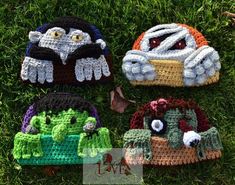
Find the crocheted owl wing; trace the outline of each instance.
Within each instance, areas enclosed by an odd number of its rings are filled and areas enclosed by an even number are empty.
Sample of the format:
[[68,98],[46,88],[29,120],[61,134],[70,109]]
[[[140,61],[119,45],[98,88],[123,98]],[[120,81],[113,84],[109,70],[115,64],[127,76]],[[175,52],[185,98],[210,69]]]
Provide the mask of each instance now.
[[102,126],[99,117],[97,110],[91,103],[79,97],[79,96],[68,93],[60,93],[56,92],[58,93],[51,93],[46,95],[42,97],[35,103],[30,106],[29,107],[24,116],[22,123],[21,131],[24,133],[26,132],[26,129],[29,124],[32,117],[38,113],[43,111],[50,110],[54,110],[55,108],[59,110],[65,110],[71,108],[73,108],[80,111],[88,111],[89,115],[96,118],[96,127],[98,128]]
[[155,26],[140,35],[134,44],[132,50],[128,51],[123,59],[122,69],[124,74],[133,85],[152,85],[181,86],[197,86],[209,84],[218,81],[219,77],[219,71],[221,67],[218,52],[213,48],[207,45],[209,44],[200,32],[193,28],[184,24],[177,24],[173,23],[171,24],[163,24]]
[[50,23],[47,23],[37,28],[36,31],[31,31],[29,34],[30,41],[26,49],[26,54],[22,64],[21,73],[21,79],[26,82],[44,84],[51,84],[55,83],[60,84],[70,84],[93,83],[97,81],[103,82],[112,80],[111,54],[101,33],[97,27],[77,17],[61,17]]

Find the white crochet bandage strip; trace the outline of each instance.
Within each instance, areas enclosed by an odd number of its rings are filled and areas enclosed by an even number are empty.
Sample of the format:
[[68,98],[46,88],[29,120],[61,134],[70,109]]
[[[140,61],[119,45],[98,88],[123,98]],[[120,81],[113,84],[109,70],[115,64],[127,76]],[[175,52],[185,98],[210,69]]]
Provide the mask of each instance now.
[[170,28],[174,29],[174,28],[178,27],[178,25],[174,23],[170,23],[172,24],[161,24],[153,27],[147,30],[146,33],[150,33],[160,29],[166,28]]
[[45,81],[50,83],[53,82],[53,65],[51,61],[41,60],[36,59],[29,57],[25,57],[25,58],[22,65],[21,72],[21,77],[24,81],[28,80],[32,83],[40,82],[42,85]]
[[98,59],[92,58],[84,58],[76,60],[75,70],[75,74],[76,78],[79,82],[84,82],[82,81],[88,80],[88,81],[92,80],[93,74],[94,74],[95,81],[96,80],[100,80],[102,76],[103,75],[107,77],[111,75],[109,68],[109,67],[104,56],[102,54]]
[[201,84],[205,83],[208,78],[214,75],[215,75],[216,72],[220,70],[221,66],[220,62],[219,61],[219,57],[218,52],[214,50],[214,48],[207,46],[202,46],[191,54],[188,58],[186,58],[184,65],[184,81],[185,85],[189,86],[197,84]]
[[156,77],[155,69],[153,65],[150,64],[147,56],[144,52],[136,50],[132,50],[127,52],[125,58],[124,56],[123,61],[122,68],[123,72],[129,80],[135,80],[139,81],[148,80],[154,80]]
[[[145,52],[148,56],[149,58],[154,60],[155,59],[178,60],[182,62],[196,49],[196,44],[195,40],[191,34],[189,33],[188,29],[179,25],[175,24],[163,24],[165,25],[160,25],[155,27],[155,29],[151,29],[146,32],[145,33],[143,38],[140,43],[141,50]],[[163,40],[158,47],[151,49],[150,48],[150,40],[151,38],[160,37],[168,34],[172,34]],[[171,48],[179,41],[181,40],[184,39],[186,43],[186,47],[182,49],[177,49],[171,50]]]

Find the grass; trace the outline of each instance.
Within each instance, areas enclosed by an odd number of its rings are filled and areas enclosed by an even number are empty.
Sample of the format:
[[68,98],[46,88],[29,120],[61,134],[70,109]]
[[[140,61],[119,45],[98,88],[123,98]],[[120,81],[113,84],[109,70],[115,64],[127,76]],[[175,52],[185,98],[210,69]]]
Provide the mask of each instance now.
[[[72,0],[68,1],[58,0],[45,1],[41,0],[24,1],[20,0],[2,0],[0,6],[0,108],[0,184],[82,184],[82,167],[76,166],[64,167],[56,176],[46,177],[42,172],[40,167],[20,167],[13,159],[11,153],[14,135],[20,128],[22,116],[34,99],[40,95],[53,91],[60,91],[73,92],[92,102],[98,109],[104,126],[108,127],[111,131],[111,135],[114,147],[122,147],[122,135],[129,127],[129,119],[138,106],[157,97],[166,97],[171,96],[176,97],[193,98],[207,113],[211,122],[217,127],[221,135],[224,147],[223,156],[220,160],[204,162],[192,165],[168,168],[144,168],[144,184],[203,184],[207,185],[218,184],[235,184],[235,142],[234,138],[235,110],[235,62],[234,31],[230,20],[221,13],[225,11],[235,12],[233,0],[207,0],[203,1],[181,0],[127,1],[116,0],[102,1],[94,0],[84,1]],[[51,89],[35,87],[28,85],[24,85],[19,81],[20,62],[24,55],[28,39],[27,33],[43,23],[48,22],[59,16],[64,15],[77,15],[95,24],[103,33],[113,54],[114,82],[106,85],[76,87],[66,86],[55,86]],[[159,23],[170,23],[173,22],[185,23],[195,27],[205,35],[209,42],[220,54],[222,66],[220,82],[206,87],[196,88],[144,87],[132,87],[122,74],[121,69],[122,59],[126,51],[130,49],[134,41],[141,32]],[[137,104],[128,108],[124,114],[115,113],[109,109],[109,93],[116,85],[122,85],[125,96],[129,99],[136,100]]]

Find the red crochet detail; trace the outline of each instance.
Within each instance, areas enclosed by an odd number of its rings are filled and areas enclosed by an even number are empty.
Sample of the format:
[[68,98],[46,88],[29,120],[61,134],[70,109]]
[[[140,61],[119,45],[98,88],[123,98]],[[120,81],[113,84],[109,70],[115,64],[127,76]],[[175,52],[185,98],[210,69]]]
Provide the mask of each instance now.
[[183,131],[183,132],[187,132],[193,130],[193,127],[189,125],[188,124],[186,120],[182,119],[183,120],[180,120],[178,125],[179,129]]
[[[210,127],[209,122],[204,112],[199,108],[195,102],[191,100],[187,101],[180,99],[179,99],[170,98],[166,99],[168,103],[166,108],[162,114],[163,114],[170,109],[174,109],[178,108],[179,110],[183,112],[187,109],[193,109],[195,112],[197,117],[198,125],[197,130],[198,132],[202,132],[208,130]],[[150,102],[146,104],[138,109],[133,115],[130,122],[130,129],[143,129],[144,127],[143,120],[145,115],[151,115],[149,116],[159,115],[159,113],[157,113],[157,115],[155,111],[151,109]]]

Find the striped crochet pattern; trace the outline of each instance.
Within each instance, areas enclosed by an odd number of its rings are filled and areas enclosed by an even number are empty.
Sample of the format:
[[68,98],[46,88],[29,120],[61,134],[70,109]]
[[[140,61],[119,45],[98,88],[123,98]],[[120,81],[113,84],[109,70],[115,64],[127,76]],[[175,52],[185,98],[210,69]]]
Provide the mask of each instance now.
[[160,85],[177,87],[184,86],[201,86],[217,82],[219,79],[219,71],[221,67],[218,52],[213,48],[209,46],[207,41],[201,33],[188,25],[172,23],[173,24],[161,24],[153,27],[140,35],[134,44],[132,50],[128,51],[123,59],[122,70],[129,81],[134,85]]
[[26,55],[23,61],[21,71],[21,79],[25,82],[36,84],[37,83],[42,85],[55,84],[74,84],[89,83],[98,81],[102,82],[112,80],[111,67],[111,55],[99,30],[93,25],[77,17],[60,17],[49,23],[47,23],[41,26],[34,31],[29,31],[29,43],[26,51]]
[[101,126],[96,109],[88,102],[75,95],[64,93],[52,93],[43,97],[33,104],[28,110],[23,121],[22,131],[17,133],[14,140],[13,157],[22,165],[51,165],[72,164],[95,163],[102,159],[103,154],[112,149],[111,142],[109,136],[109,130]]
[[[218,131],[215,127],[211,127],[205,114],[194,101],[186,101],[182,99],[177,99],[171,98],[165,99],[161,98],[146,104],[133,114],[130,125],[130,130],[125,133],[124,138],[124,148],[126,148],[126,160],[131,164],[135,164],[139,163],[157,165],[177,165],[193,163],[209,159],[215,159],[221,157],[222,145]],[[141,146],[144,151],[141,155],[134,150],[138,151]],[[144,138],[142,133],[145,133]]]

